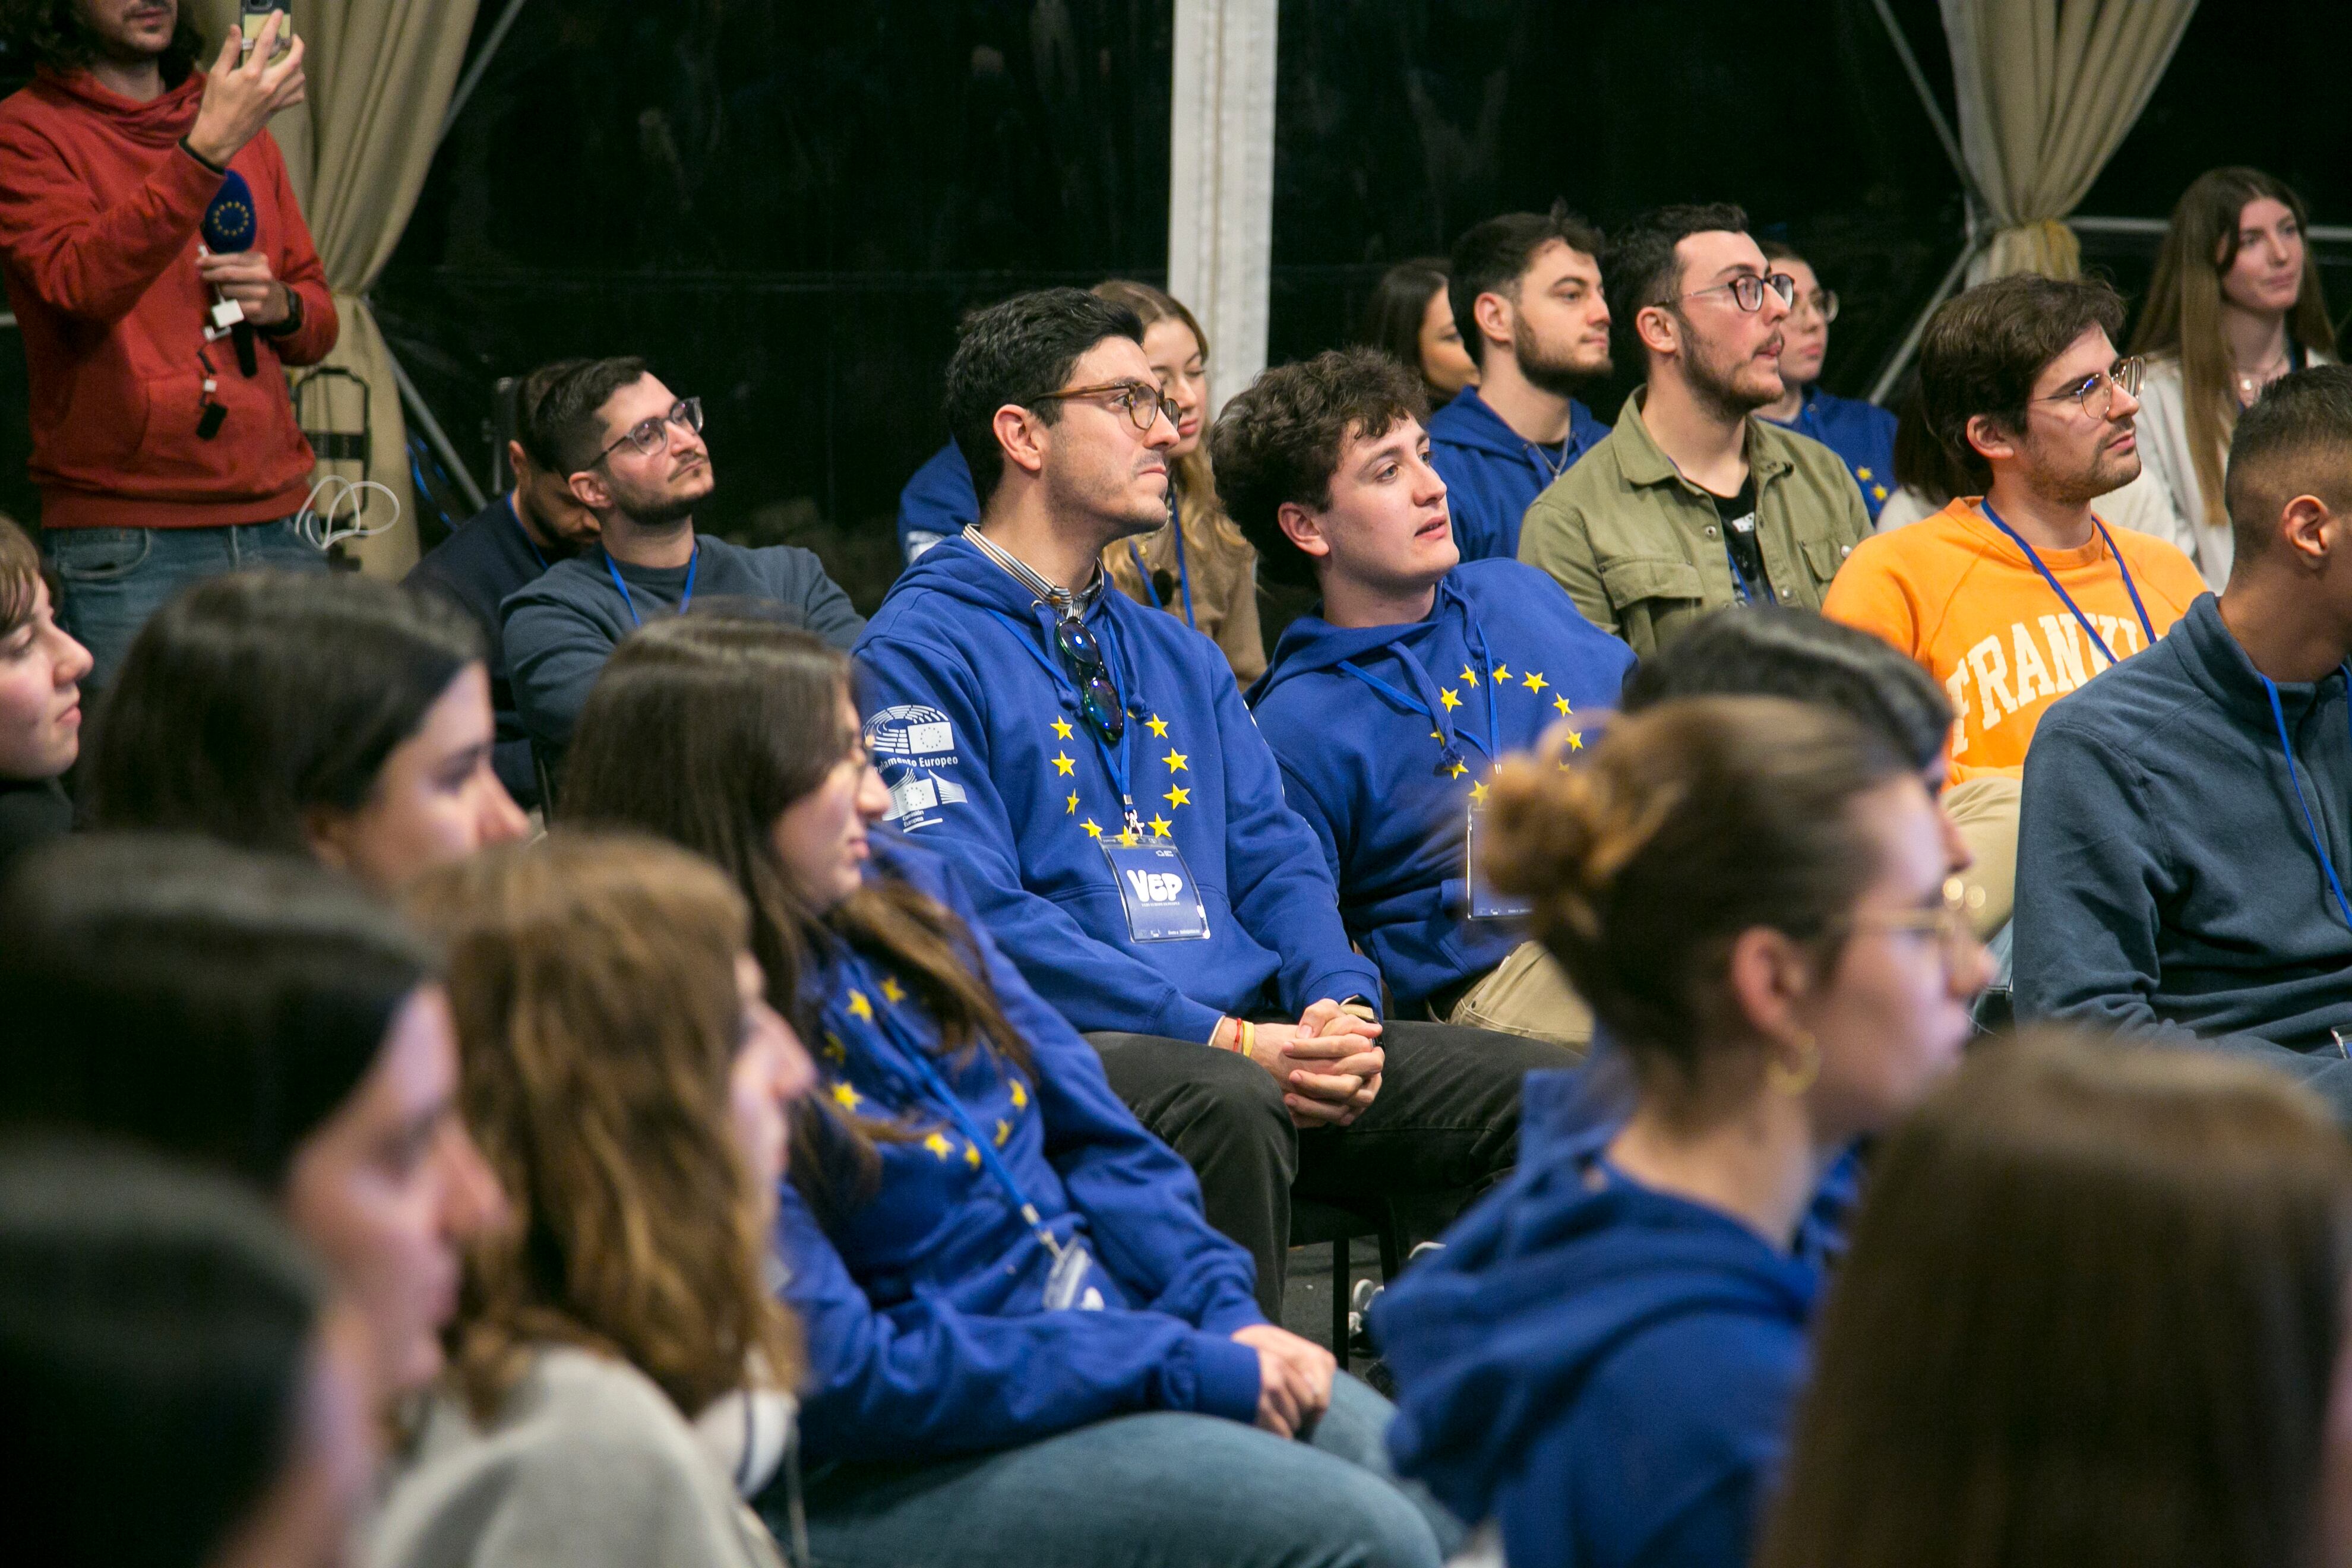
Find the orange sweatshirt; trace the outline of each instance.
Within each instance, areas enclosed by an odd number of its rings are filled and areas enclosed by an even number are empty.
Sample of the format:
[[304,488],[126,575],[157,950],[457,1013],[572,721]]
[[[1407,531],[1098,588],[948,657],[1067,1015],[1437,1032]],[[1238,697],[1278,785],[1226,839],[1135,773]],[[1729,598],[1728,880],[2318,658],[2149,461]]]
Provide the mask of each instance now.
[[[1915,525],[1862,542],[1839,571],[1822,605],[1824,616],[1877,635],[1913,658],[1946,687],[1958,716],[1951,749],[1953,782],[1993,773],[2020,777],[2028,746],[2045,708],[2107,667],[2107,660],[2019,547],[1986,520],[1970,496]],[[2086,547],[2040,554],[2117,660],[2140,651],[2148,643],[2116,558],[2096,534]],[[2207,585],[2190,559],[2169,542],[2111,524],[2107,527],[2156,636],[2162,637]]]

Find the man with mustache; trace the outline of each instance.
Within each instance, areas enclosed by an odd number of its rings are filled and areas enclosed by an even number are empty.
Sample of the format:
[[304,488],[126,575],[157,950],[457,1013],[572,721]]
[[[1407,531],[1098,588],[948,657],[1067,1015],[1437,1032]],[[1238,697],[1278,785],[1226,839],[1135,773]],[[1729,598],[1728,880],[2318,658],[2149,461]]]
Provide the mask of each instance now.
[[[210,58],[179,0],[22,0],[5,10],[13,41],[38,71],[35,82],[0,104],[0,274],[22,335],[29,386],[30,476],[41,490],[40,524],[63,587],[59,621],[96,661],[89,686],[104,689],[145,619],[181,587],[205,577],[247,568],[323,571],[323,557],[293,526],[312,482],[313,455],[297,422],[282,367],[315,364],[331,350],[339,329],[332,299],[268,121],[304,99],[303,45],[278,14],[243,60],[235,31]],[[208,208],[219,202],[221,223],[246,248],[215,254],[201,242]],[[242,317],[233,332],[222,317],[232,303]]]
[[1644,356],[1648,381],[1630,397],[1611,437],[1535,500],[1522,525],[1518,559],[1550,573],[1588,618],[1646,655],[1705,612],[1740,603],[1815,608],[1851,550],[1871,532],[1867,514],[1844,463],[1822,445],[1749,416],[1784,395],[1778,361],[1795,284],[1771,268],[1734,205],[1661,207],[1619,231],[1603,261],[1612,316]]
[[716,488],[698,397],[677,397],[635,356],[583,362],[544,390],[537,419],[574,500],[596,519],[599,542],[508,596],[501,605],[504,650],[520,721],[552,770],[595,679],[616,643],[645,621],[722,599],[762,601],[782,607],[784,616],[845,651],[866,625],[812,551],[782,545],[749,549],[697,532],[693,514]]
[[1428,421],[1432,463],[1448,489],[1456,542],[1465,561],[1516,557],[1523,514],[1538,494],[1607,436],[1608,430],[1572,393],[1610,373],[1610,312],[1601,280],[1601,234],[1561,203],[1545,214],[1507,213],[1473,226],[1454,245],[1449,274],[1449,300],[1464,345],[1479,367],[1479,377]]
[[1822,605],[1824,615],[1881,636],[1945,685],[1958,718],[1953,734],[1947,808],[1975,855],[1988,902],[1975,913],[1979,931],[1990,936],[2006,919],[2015,870],[2020,781],[2037,724],[2052,703],[2161,637],[2206,586],[2195,564],[2171,543],[2102,521],[2093,505],[2141,473],[2135,429],[2141,363],[2119,357],[2113,341],[2124,322],[2124,304],[2109,286],[2018,274],[1977,286],[1938,308],[1923,336],[1919,374],[1927,426],[1984,494],[1958,497],[1934,517],[1859,545]]

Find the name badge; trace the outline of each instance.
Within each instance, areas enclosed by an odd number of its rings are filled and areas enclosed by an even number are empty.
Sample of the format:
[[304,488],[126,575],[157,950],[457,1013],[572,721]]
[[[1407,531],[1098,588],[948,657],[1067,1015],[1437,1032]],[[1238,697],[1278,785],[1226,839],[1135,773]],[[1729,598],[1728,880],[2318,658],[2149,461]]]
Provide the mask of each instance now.
[[1211,934],[1202,902],[1181,853],[1171,844],[1119,845],[1106,839],[1099,846],[1110,867],[1123,903],[1132,941],[1142,942],[1208,939]]
[[1469,917],[1479,921],[1525,917],[1531,912],[1532,905],[1528,900],[1502,894],[1492,888],[1483,872],[1479,852],[1480,831],[1484,815],[1483,807],[1473,804],[1468,809],[1465,837],[1465,889]]
[[1055,1312],[1062,1310],[1103,1310],[1107,1305],[1099,1289],[1087,1281],[1093,1263],[1087,1247],[1074,1240],[1064,1247],[1052,1269],[1044,1295],[1043,1308]]

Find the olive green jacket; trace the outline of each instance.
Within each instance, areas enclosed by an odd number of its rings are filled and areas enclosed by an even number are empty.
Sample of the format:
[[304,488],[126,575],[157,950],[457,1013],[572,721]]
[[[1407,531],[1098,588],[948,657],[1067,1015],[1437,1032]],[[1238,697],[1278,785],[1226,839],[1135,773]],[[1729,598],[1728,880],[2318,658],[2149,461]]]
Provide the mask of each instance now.
[[[1641,413],[1645,389],[1634,391],[1611,434],[1538,495],[1524,516],[1518,559],[1549,573],[1568,592],[1583,616],[1645,657],[1704,614],[1738,601],[1717,510],[1707,491],[1683,476],[1649,434]],[[1832,577],[1872,528],[1858,489],[1843,461],[1827,447],[1801,435],[1753,417],[1748,422],[1747,459],[1757,482],[1758,542],[1778,603],[1818,611]]]

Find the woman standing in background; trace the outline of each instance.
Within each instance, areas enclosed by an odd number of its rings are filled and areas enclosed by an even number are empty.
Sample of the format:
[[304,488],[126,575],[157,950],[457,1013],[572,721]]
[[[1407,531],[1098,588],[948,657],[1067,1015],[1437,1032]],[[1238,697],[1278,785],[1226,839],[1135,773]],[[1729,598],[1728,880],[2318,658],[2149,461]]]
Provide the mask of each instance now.
[[2168,491],[2174,531],[2167,536],[2195,560],[2209,584],[2219,590],[2228,578],[2233,547],[2221,488],[2227,447],[2237,416],[2281,375],[2312,363],[2329,363],[2336,346],[2316,265],[2305,243],[2306,214],[2303,200],[2281,181],[2251,167],[2227,167],[2206,172],[2189,185],[2174,209],[2130,352],[2148,359],[2137,428],[2143,467]]

